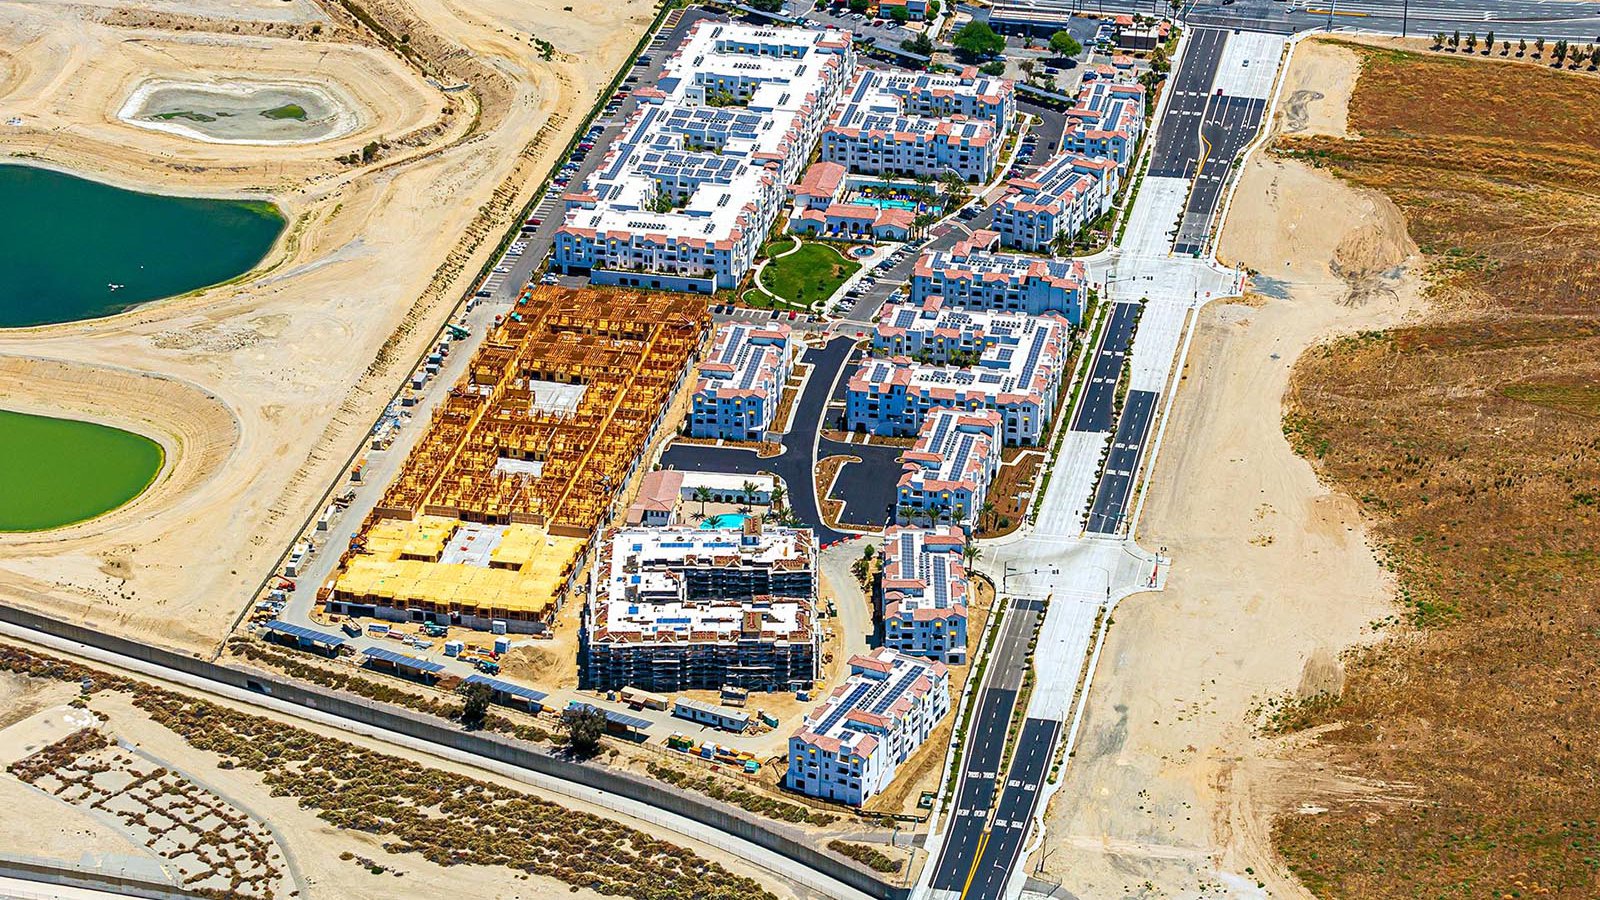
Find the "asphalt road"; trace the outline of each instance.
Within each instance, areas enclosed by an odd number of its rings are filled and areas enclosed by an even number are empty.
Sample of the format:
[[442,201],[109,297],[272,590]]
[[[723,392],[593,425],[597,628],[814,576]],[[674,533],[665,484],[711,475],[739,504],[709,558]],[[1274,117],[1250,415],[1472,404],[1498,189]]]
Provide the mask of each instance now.
[[1011,765],[977,862],[971,871],[964,900],[1000,900],[1025,844],[1041,786],[1044,782],[1062,726],[1059,721],[1029,717],[1025,720],[1019,734]]
[[1096,353],[1095,361],[1087,384],[1084,389],[1071,429],[1080,432],[1107,432],[1112,429],[1115,416],[1114,409],[1115,389],[1131,346],[1139,307],[1136,303],[1121,302],[1115,304]]
[[1130,391],[1126,399],[1109,454],[1093,500],[1087,530],[1092,533],[1116,535],[1130,511],[1131,495],[1159,395],[1150,391]]
[[1191,35],[1178,70],[1170,79],[1167,107],[1157,131],[1147,176],[1189,178],[1200,155],[1200,126],[1212,96],[1211,88],[1222,56],[1228,33],[1217,29],[1196,29]]
[[934,889],[961,892],[986,858],[985,845],[992,841],[990,819],[1004,748],[1004,741],[1028,663],[1027,647],[1044,607],[1038,599],[1014,598],[1001,626],[975,706],[972,726],[945,832],[945,839],[931,884]]
[[[1497,38],[1565,38],[1592,41],[1600,40],[1600,3],[1559,0],[1287,0],[1239,0],[1230,4],[1219,0],[1194,0],[1183,8],[1183,19],[1189,25],[1283,33],[1322,30],[1352,31],[1429,36],[1438,32],[1495,30]],[[1140,13],[1166,16],[1172,10],[1166,0],[1061,0],[1060,7],[1095,14]]]
[[1201,149],[1198,175],[1194,184],[1174,248],[1174,253],[1199,255],[1204,252],[1213,219],[1220,204],[1235,159],[1254,136],[1265,113],[1265,99],[1212,95],[1198,133]]
[[788,489],[788,503],[801,521],[815,530],[819,542],[826,544],[850,536],[823,525],[813,487],[814,449],[821,443],[823,456],[829,454],[832,442],[819,441],[819,432],[835,379],[850,356],[854,343],[852,338],[838,337],[822,348],[808,350],[801,359],[814,368],[796,405],[792,428],[783,438],[784,451],[778,456],[762,459],[753,449],[674,443],[664,453],[661,460],[663,468],[745,474],[771,472],[783,480]]

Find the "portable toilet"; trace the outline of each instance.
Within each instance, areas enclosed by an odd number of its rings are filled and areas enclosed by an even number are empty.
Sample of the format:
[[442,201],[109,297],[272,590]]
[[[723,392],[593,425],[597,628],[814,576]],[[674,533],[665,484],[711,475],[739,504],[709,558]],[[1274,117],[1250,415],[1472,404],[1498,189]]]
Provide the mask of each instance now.
[[497,635],[505,635],[507,632],[507,623],[503,620],[492,620],[491,625],[491,633]]
[[499,655],[503,655],[509,652],[510,648],[510,641],[509,637],[496,637],[494,644],[494,652]]
[[458,657],[464,647],[464,642],[457,640],[445,642],[444,650],[446,657]]

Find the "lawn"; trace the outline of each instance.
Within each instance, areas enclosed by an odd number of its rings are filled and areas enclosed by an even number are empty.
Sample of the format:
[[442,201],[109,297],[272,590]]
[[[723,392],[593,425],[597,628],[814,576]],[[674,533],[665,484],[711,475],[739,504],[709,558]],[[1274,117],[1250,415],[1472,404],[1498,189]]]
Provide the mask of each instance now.
[[827,299],[860,267],[859,263],[845,258],[829,245],[818,243],[804,243],[798,251],[772,260],[762,273],[761,282],[769,292],[779,299],[808,308],[814,303]]

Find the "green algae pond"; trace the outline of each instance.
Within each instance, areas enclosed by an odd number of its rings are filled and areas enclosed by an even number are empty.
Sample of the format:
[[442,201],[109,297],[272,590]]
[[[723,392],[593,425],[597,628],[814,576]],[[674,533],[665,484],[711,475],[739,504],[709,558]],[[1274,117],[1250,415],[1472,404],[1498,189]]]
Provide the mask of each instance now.
[[38,416],[0,409],[0,526],[0,532],[30,532],[56,528],[90,519],[122,506],[142,493],[153,481],[164,463],[164,451],[157,442],[138,434],[85,421]]
[[255,268],[285,229],[285,220],[276,206],[268,202],[193,198],[142,193],[28,165],[0,164],[0,328],[54,324],[111,315],[144,303],[227,281]]

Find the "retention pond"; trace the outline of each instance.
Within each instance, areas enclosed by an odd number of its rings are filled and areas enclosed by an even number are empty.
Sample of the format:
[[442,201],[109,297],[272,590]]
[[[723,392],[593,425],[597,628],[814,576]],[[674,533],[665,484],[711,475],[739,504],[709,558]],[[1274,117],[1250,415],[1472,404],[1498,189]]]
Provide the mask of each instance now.
[[60,323],[111,315],[151,300],[178,295],[235,278],[259,264],[283,230],[286,222],[276,206],[268,202],[193,198],[140,193],[45,169],[22,165],[0,165],[0,328]]
[[142,435],[90,422],[33,415],[0,409],[0,485],[0,532],[28,532],[56,528],[90,519],[122,506],[142,493],[153,481],[164,463],[162,446]]

